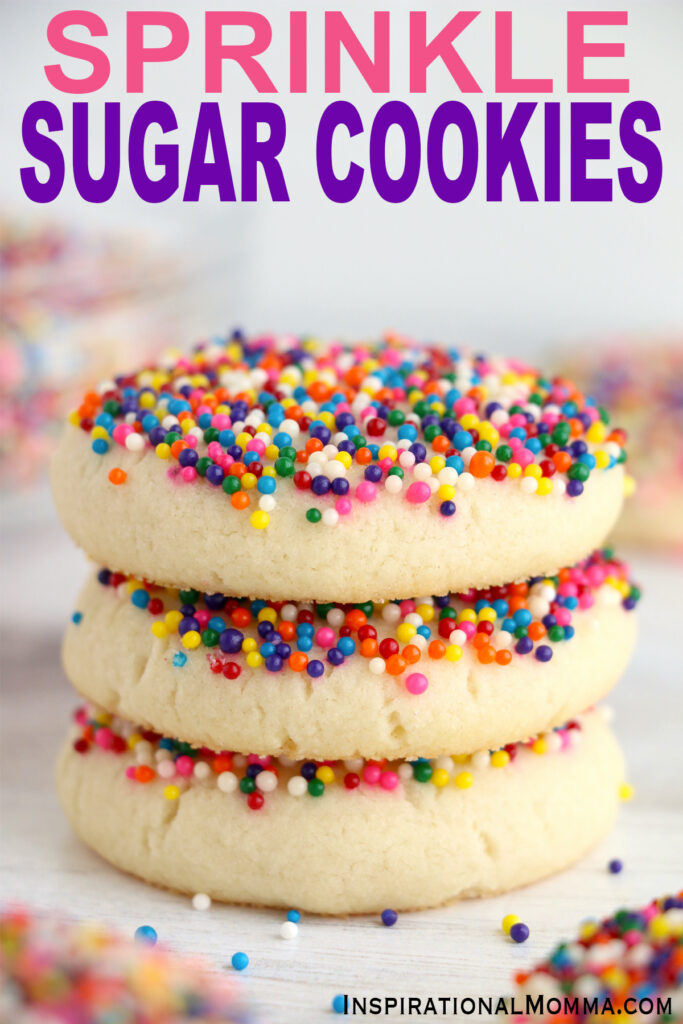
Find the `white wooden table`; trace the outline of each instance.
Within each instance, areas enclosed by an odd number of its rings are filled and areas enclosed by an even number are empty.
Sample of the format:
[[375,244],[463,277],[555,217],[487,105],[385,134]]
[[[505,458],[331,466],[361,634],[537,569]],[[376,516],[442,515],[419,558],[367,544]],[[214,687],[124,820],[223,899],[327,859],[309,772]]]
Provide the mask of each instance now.
[[[546,955],[555,941],[571,935],[584,917],[605,915],[621,905],[638,905],[683,886],[683,673],[682,668],[683,618],[679,587],[683,585],[682,567],[642,557],[636,561],[637,577],[646,590],[641,609],[641,637],[636,656],[610,702],[616,711],[615,726],[626,752],[637,797],[624,807],[617,829],[603,845],[573,870],[524,890],[491,900],[468,902],[433,911],[401,915],[395,928],[383,928],[378,918],[326,919],[302,918],[298,938],[289,942],[278,936],[283,913],[214,905],[208,913],[195,912],[187,899],[156,890],[117,872],[74,839],[64,821],[52,788],[52,764],[73,700],[58,661],[59,630],[71,610],[83,571],[83,562],[48,514],[43,521],[6,532],[1,551],[3,564],[0,851],[0,901],[16,900],[102,919],[130,934],[141,924],[152,924],[163,941],[180,950],[203,952],[219,970],[228,970],[232,952],[244,950],[251,962],[239,980],[265,1020],[281,1024],[305,1024],[333,1019],[331,1000],[336,993],[435,996],[508,994],[513,972]],[[502,933],[499,922],[508,911],[518,914],[532,929],[527,944],[515,947]],[[624,859],[624,873],[610,876],[606,864],[613,856]]]

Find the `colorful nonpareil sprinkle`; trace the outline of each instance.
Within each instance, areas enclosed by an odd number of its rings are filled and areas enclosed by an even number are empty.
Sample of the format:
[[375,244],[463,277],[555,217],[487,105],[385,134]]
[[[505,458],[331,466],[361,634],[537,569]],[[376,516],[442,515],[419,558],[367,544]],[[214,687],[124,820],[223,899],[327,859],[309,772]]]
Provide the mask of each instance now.
[[[197,347],[190,355],[171,354],[157,366],[109,381],[85,395],[69,421],[90,435],[93,454],[153,452],[168,465],[168,475],[180,485],[209,486],[257,529],[266,529],[284,488],[294,489],[306,497],[299,514],[312,525],[334,526],[350,516],[356,508],[374,503],[383,491],[416,507],[427,505],[444,521],[457,522],[457,496],[487,479],[499,485],[516,486],[527,494],[580,496],[590,475],[625,462],[625,432],[610,427],[607,412],[563,377],[548,378],[519,361],[472,356],[458,350],[422,346],[393,335],[371,345],[347,346],[310,339],[263,337],[246,340],[239,333],[227,340]],[[126,486],[127,472],[116,464],[108,474],[113,484]],[[128,471],[145,472],[138,461]]]
[[41,915],[24,908],[0,912],[0,1015],[3,1021],[49,1021],[53,1024],[176,1024],[191,1020],[215,1024],[244,1024],[253,1019],[240,999],[233,980],[212,970],[198,958],[183,958],[158,946],[137,943],[95,923]]
[[640,589],[630,581],[628,566],[606,550],[597,552],[576,566],[559,570],[557,575],[456,595],[354,605],[273,602],[228,598],[220,594],[201,594],[195,590],[170,591],[102,568],[97,576],[101,584],[116,591],[117,596],[152,616],[151,633],[162,641],[169,637],[182,648],[173,654],[173,665],[182,669],[192,652],[206,657],[210,671],[231,680],[238,679],[245,667],[276,673],[289,670],[318,680],[328,676],[351,659],[365,658],[372,674],[392,676],[416,697],[429,688],[427,665],[434,660],[458,661],[469,648],[480,663],[507,666],[519,657],[532,657],[544,665],[551,660],[557,645],[572,640],[577,616],[603,602],[618,604],[627,612],[634,609],[640,598]]
[[[517,1005],[523,1004],[520,994],[544,995],[548,1013],[520,1014],[514,1018],[524,1022],[534,1020],[592,1021],[604,1017],[630,1016],[632,1020],[638,1008],[642,1015],[634,1018],[673,1023],[683,1019],[683,891],[675,895],[656,900],[639,910],[622,909],[602,921],[588,921],[583,924],[576,939],[559,944],[548,958],[530,971],[520,972],[515,979],[518,989],[515,995]],[[658,1008],[657,997],[664,1000]]]
[[496,751],[478,751],[471,755],[441,756],[433,759],[419,758],[409,761],[389,761],[385,759],[306,760],[297,762],[287,758],[213,750],[172,739],[113,716],[93,705],[84,705],[73,714],[76,727],[73,749],[83,756],[94,750],[121,757],[123,774],[135,785],[158,784],[160,799],[177,800],[190,785],[213,785],[225,794],[241,794],[250,810],[261,810],[269,793],[285,788],[290,796],[320,798],[333,785],[352,792],[362,787],[372,787],[390,793],[405,785],[430,784],[439,789],[450,786],[463,790],[471,788],[480,772],[508,768],[519,758],[558,754],[576,747],[582,740],[581,717],[547,733],[508,745]]

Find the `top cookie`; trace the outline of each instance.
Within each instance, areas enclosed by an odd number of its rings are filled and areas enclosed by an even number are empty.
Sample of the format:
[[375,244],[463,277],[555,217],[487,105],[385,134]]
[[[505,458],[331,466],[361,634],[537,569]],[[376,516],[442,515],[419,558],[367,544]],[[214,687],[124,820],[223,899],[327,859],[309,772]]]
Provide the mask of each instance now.
[[263,337],[247,341],[236,335],[227,342],[200,346],[189,356],[172,355],[157,366],[101,384],[72,415],[52,464],[52,486],[60,515],[73,538],[98,562],[156,583],[258,598],[355,602],[479,588],[550,572],[580,559],[602,543],[618,516],[623,496],[624,432],[609,427],[607,413],[565,379],[547,377],[517,361],[420,346],[395,337],[353,348],[311,340]]

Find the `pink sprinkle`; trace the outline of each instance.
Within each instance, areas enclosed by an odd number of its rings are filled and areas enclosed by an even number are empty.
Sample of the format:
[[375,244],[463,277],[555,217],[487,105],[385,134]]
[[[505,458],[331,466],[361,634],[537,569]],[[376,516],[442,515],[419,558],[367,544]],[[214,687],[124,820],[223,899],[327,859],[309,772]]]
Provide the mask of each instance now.
[[410,599],[407,599],[400,602],[399,605],[401,616],[405,618],[409,614],[413,613],[415,611],[416,605],[414,601]]
[[364,768],[362,774],[363,780],[370,785],[375,785],[379,782],[382,772],[381,768],[375,764],[367,764]]
[[184,438],[184,439],[189,448],[196,449],[197,447],[198,440],[195,435],[188,433]]
[[135,780],[135,766],[131,765],[126,768],[125,774],[128,779]]
[[355,492],[357,498],[364,503],[369,503],[376,499],[377,492],[377,488],[371,481],[363,480],[358,485]]
[[125,423],[120,423],[114,429],[112,435],[113,439],[120,445],[124,445],[127,436],[134,432],[134,428],[129,424]]
[[476,625],[473,623],[466,620],[457,623],[457,628],[464,632],[469,641],[476,632]]
[[231,426],[231,418],[226,414],[222,413],[220,414],[216,414],[212,417],[211,426],[219,431],[227,429]]
[[262,440],[258,439],[253,439],[247,443],[246,450],[249,451],[254,451],[261,455],[265,452],[266,446]]
[[557,624],[561,626],[566,626],[571,624],[571,613],[569,609],[565,608],[558,608],[556,612],[554,613],[557,621]]
[[382,772],[380,779],[380,786],[386,790],[393,790],[399,785],[399,777],[397,773],[391,770]]
[[405,679],[405,686],[408,692],[412,694],[417,695],[424,693],[428,687],[429,682],[426,676],[421,673],[412,673]]
[[86,709],[82,707],[78,708],[74,715],[74,720],[77,724],[82,725],[88,725],[88,717]]
[[317,630],[315,638],[318,645],[324,648],[328,648],[334,645],[335,639],[335,631],[330,627],[322,627]]
[[579,596],[578,601],[579,608],[582,610],[586,610],[594,606],[594,597],[589,591]]
[[386,457],[378,463],[383,472],[386,473],[392,468],[394,464],[392,458]]
[[107,750],[112,748],[114,739],[114,733],[108,728],[104,727],[97,730],[94,737],[96,744],[103,749]]
[[408,488],[406,494],[407,501],[416,504],[427,502],[431,495],[431,489],[429,485],[426,481],[414,481]]
[[347,515],[351,513],[352,509],[352,504],[349,499],[344,497],[340,497],[335,504],[335,508],[339,515]]
[[371,405],[367,405],[360,413],[360,418],[363,419],[376,415],[376,408]]
[[516,462],[524,468],[534,461],[534,455],[528,448],[520,448],[515,453],[514,462]]
[[212,617],[211,612],[207,609],[199,609],[195,611],[194,616],[199,623],[202,630],[206,628],[211,617]]
[[191,482],[195,480],[197,476],[196,469],[191,466],[187,466],[182,468],[181,474],[183,479],[187,482]]
[[175,762],[175,768],[178,774],[185,777],[188,777],[192,775],[194,768],[194,761],[189,755],[180,755]]
[[157,772],[160,777],[164,779],[172,779],[176,774],[176,768],[175,764],[171,758],[161,761],[157,766]]
[[221,459],[224,453],[223,449],[217,441],[213,441],[208,444],[207,451],[208,456],[214,460]]

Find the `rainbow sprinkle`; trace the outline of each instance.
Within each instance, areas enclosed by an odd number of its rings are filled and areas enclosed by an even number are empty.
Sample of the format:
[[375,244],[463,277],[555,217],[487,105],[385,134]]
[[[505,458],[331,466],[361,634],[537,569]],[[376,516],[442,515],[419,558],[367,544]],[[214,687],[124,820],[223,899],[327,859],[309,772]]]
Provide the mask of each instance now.
[[291,797],[321,797],[329,786],[341,783],[348,792],[363,787],[375,787],[385,791],[394,791],[405,785],[429,783],[438,788],[453,785],[462,790],[472,788],[478,772],[509,767],[520,757],[557,754],[575,747],[582,739],[581,717],[547,733],[491,751],[479,751],[470,755],[442,756],[434,759],[420,758],[410,761],[390,761],[383,759],[309,760],[298,762],[288,758],[212,750],[169,738],[114,716],[91,704],[77,709],[74,716],[77,730],[72,749],[84,756],[94,749],[120,757],[126,778],[136,784],[162,783],[163,797],[175,801],[190,784],[210,785],[227,794],[239,793],[245,796],[248,807],[256,811],[263,807],[266,795],[283,786]]
[[415,666],[433,660],[459,661],[466,649],[471,648],[480,664],[511,665],[515,656],[531,656],[541,663],[549,663],[556,645],[573,639],[575,615],[592,608],[597,601],[618,604],[627,612],[637,607],[641,590],[629,580],[629,568],[607,549],[597,552],[574,567],[561,569],[557,575],[456,595],[353,605],[277,602],[229,598],[219,594],[201,594],[195,590],[169,590],[103,569],[98,574],[99,582],[152,617],[151,633],[158,638],[176,637],[182,649],[174,654],[174,665],[181,668],[187,661],[186,651],[205,652],[211,672],[237,680],[245,666],[274,673],[289,670],[317,679],[327,678],[350,659],[363,657],[372,674],[402,677],[408,693],[422,694],[430,682]]
[[[311,501],[302,513],[310,524],[336,525],[360,505],[372,504],[383,490],[413,505],[429,504],[444,520],[457,516],[456,494],[470,490],[486,477],[500,484],[509,479],[528,494],[580,496],[591,473],[625,462],[625,432],[610,428],[608,413],[564,378],[547,378],[519,361],[470,355],[455,349],[426,348],[392,335],[373,345],[346,346],[290,337],[259,337],[247,341],[238,332],[228,340],[198,346],[190,356],[172,354],[156,366],[103,383],[98,390],[88,392],[69,421],[90,435],[93,453],[153,451],[169,465],[168,475],[179,483],[207,485],[222,493],[233,508],[249,515],[252,527],[266,529],[282,488],[291,486]],[[113,486],[126,485],[127,471],[115,465],[108,474]]]
[[[559,943],[547,960],[528,971],[517,974],[515,978],[518,989],[514,998],[516,1008],[522,1006],[527,995],[544,995],[546,1012],[522,1013],[514,1019],[522,1021],[583,1021],[628,1014],[632,1020],[638,1001],[642,1001],[638,1018],[664,1022],[683,1021],[683,890],[676,895],[655,900],[639,910],[622,909],[600,922],[596,920],[584,922],[575,941]],[[664,1004],[657,1006],[658,997],[664,999]]]
[[24,908],[3,910],[0,914],[0,1015],[4,1021],[49,1021],[53,1024],[179,1024],[190,1020],[207,1024],[245,1024],[254,1019],[242,1002],[234,982],[197,958],[184,958],[156,946],[136,944],[95,923],[41,915]]

